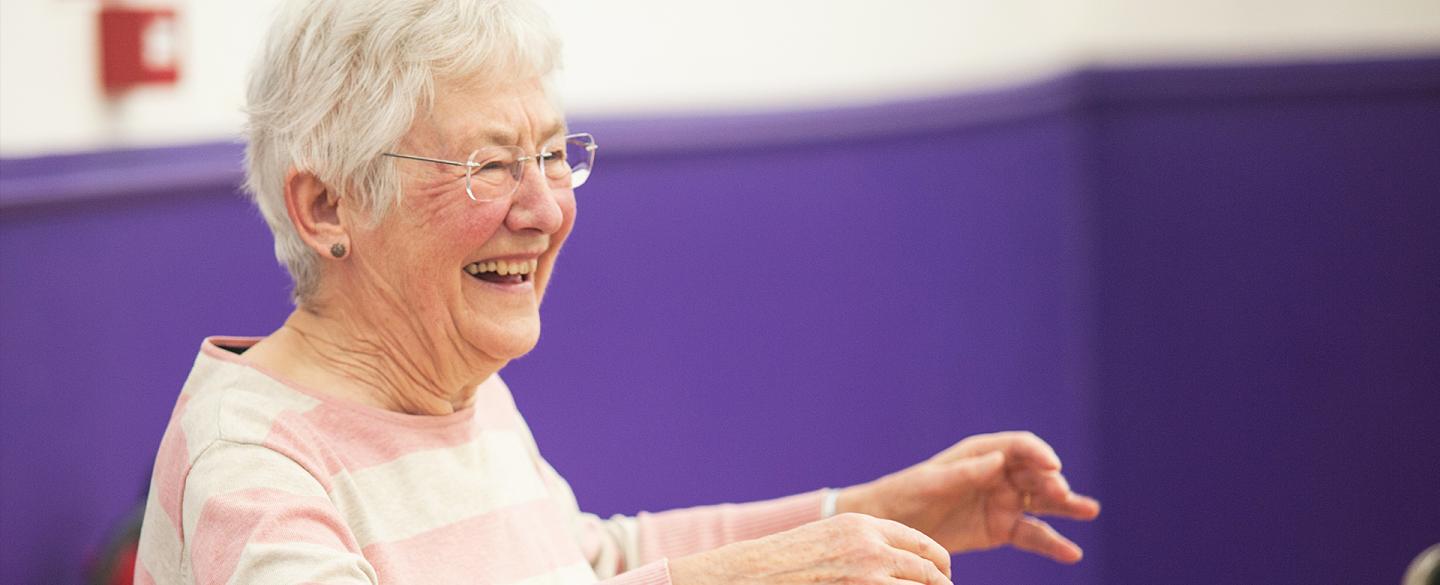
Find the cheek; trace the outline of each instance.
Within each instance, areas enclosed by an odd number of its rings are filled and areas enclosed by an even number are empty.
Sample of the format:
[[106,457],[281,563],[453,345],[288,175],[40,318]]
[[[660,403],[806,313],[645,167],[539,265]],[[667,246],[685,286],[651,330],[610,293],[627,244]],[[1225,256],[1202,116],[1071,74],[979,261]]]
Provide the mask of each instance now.
[[422,234],[430,242],[428,246],[437,256],[463,258],[472,254],[493,238],[502,225],[505,211],[500,205],[477,205],[466,200],[467,204],[451,208],[445,213],[433,215],[428,222],[416,226],[416,234]]
[[412,187],[406,202],[411,205],[411,232],[416,237],[427,241],[426,247],[442,256],[471,254],[477,246],[489,240],[500,226],[505,212],[503,206],[480,204],[468,199],[462,187],[458,187],[453,178],[442,177],[429,184]]

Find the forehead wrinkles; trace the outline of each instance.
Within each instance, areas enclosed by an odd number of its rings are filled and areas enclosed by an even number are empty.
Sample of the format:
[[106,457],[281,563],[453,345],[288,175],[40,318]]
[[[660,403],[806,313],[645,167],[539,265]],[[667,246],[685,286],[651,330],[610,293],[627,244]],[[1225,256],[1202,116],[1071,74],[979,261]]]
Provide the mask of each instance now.
[[538,120],[529,115],[515,118],[519,123],[506,124],[504,119],[497,117],[487,117],[478,119],[469,124],[461,124],[448,129],[446,146],[453,147],[476,148],[495,145],[514,145],[532,149],[553,138],[563,135],[565,128],[563,121],[556,118],[542,119]]
[[[454,91],[442,96],[427,118],[427,125],[441,147],[453,151],[466,150],[493,145],[515,145],[529,148],[536,147],[543,142],[564,134],[565,122],[549,99],[539,89],[512,91],[488,92]],[[487,95],[484,99],[466,99],[472,95]]]

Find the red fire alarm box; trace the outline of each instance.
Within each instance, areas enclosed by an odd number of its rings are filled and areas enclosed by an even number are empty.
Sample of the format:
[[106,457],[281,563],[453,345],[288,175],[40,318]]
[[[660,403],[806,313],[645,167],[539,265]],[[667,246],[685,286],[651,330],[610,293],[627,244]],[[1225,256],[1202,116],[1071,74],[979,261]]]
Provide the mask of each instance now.
[[100,9],[100,41],[102,82],[107,93],[114,94],[139,84],[174,84],[178,78],[178,31],[176,14],[173,8],[135,8],[107,5]]

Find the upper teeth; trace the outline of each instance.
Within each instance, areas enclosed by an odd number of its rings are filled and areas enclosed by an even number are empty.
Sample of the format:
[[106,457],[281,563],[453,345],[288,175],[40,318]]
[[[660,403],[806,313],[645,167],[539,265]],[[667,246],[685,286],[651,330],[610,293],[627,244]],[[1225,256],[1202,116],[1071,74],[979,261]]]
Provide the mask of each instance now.
[[538,259],[525,261],[506,261],[502,260],[477,262],[465,266],[465,271],[473,276],[483,272],[494,272],[500,275],[529,274],[536,270],[538,263]]

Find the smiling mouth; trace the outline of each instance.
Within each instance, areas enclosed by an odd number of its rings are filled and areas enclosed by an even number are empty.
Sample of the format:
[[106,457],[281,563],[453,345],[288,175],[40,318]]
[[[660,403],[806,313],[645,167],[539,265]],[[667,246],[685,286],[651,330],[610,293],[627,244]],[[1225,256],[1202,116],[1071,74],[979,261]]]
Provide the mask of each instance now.
[[515,285],[530,282],[538,265],[538,259],[514,261],[499,260],[475,262],[465,266],[464,271],[472,277],[489,283],[507,285]]

